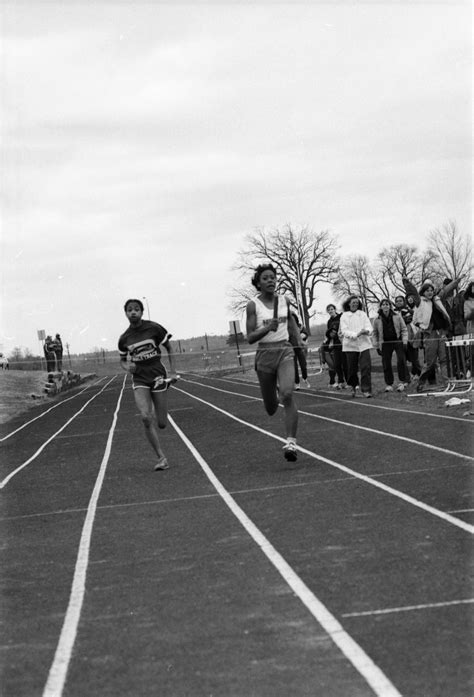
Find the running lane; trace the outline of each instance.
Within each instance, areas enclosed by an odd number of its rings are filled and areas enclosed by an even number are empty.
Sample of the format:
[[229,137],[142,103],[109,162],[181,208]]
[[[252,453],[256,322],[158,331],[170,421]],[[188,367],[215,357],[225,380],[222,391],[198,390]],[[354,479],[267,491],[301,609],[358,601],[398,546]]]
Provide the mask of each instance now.
[[[41,694],[51,667],[60,671],[65,654],[54,664],[61,629],[73,632],[73,650],[67,664],[63,694],[138,695],[251,695],[280,697],[321,694],[326,697],[469,694],[468,560],[470,532],[370,482],[381,482],[416,498],[433,474],[466,472],[470,464],[453,450],[451,455],[370,432],[315,419],[311,414],[300,417],[300,442],[308,450],[291,466],[281,458],[281,416],[269,420],[251,389],[236,396],[183,382],[169,392],[172,423],[163,435],[163,444],[173,468],[156,474],[128,385],[124,391],[114,426],[114,412],[120,392],[120,380],[102,393],[0,492],[8,507],[3,523],[9,546],[4,574],[7,631],[2,653],[7,696]],[[101,465],[106,466],[92,525],[83,603],[75,632],[67,612],[79,543]],[[285,578],[262,548],[257,533],[243,524],[245,513],[291,569]],[[313,614],[315,597],[341,627],[342,649]],[[207,464],[238,506],[232,509],[205,472]],[[444,497],[431,485],[430,505],[444,513]],[[463,486],[449,482],[453,505],[463,498]],[[43,429],[48,437],[67,421],[66,417]],[[414,449],[420,489],[412,491]],[[111,448],[105,459],[107,440],[113,427]],[[339,418],[347,420],[347,405],[342,405]],[[17,455],[5,471],[19,464]],[[363,670],[360,655],[368,658]]]
[[[469,655],[471,595],[470,569],[472,529],[461,529],[454,524],[463,517],[447,511],[447,506],[457,509],[466,508],[472,462],[464,457],[464,447],[447,452],[430,449],[420,441],[430,444],[431,421],[419,426],[420,445],[391,439],[395,421],[399,432],[403,434],[403,421],[414,417],[399,412],[391,415],[385,435],[300,415],[299,442],[310,452],[335,464],[303,454],[291,467],[280,457],[282,419],[266,417],[261,403],[252,399],[253,392],[232,386],[228,394],[189,382],[181,384],[197,410],[192,418],[183,410],[181,425],[206,458],[224,485],[313,591],[339,617],[404,694],[444,695],[449,684],[452,694],[469,695],[470,659]],[[334,467],[337,463],[414,498],[414,503],[377,488]],[[415,504],[426,504],[447,517],[439,517]],[[347,405],[342,405],[340,421],[347,421]],[[219,448],[215,433],[225,433],[225,440]],[[442,428],[452,429],[453,422],[445,421]],[[237,422],[222,412],[226,411],[238,418]]]

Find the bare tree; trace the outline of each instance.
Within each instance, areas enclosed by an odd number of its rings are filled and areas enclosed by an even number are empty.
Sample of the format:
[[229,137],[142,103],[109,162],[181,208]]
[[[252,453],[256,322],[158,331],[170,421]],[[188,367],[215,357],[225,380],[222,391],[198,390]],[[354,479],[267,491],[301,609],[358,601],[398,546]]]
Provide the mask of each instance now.
[[351,255],[341,260],[338,273],[333,285],[333,289],[336,296],[341,300],[352,294],[357,294],[360,298],[366,310],[372,304],[377,301],[377,296],[374,292],[374,285],[373,272],[368,257],[361,255]]
[[276,229],[270,232],[260,228],[246,237],[244,248],[240,251],[234,269],[240,271],[242,278],[246,275],[246,284],[232,289],[230,307],[235,311],[242,311],[248,301],[256,293],[249,284],[250,272],[260,263],[271,262],[277,270],[278,291],[288,295],[294,306],[299,312],[304,326],[310,331],[310,319],[315,313],[310,311],[316,299],[317,284],[323,282],[331,282],[338,270],[337,252],[338,246],[336,238],[328,231],[315,232],[306,226],[296,229],[288,224],[281,229]]
[[353,293],[358,294],[367,309],[372,305],[377,305],[382,298],[393,298],[396,294],[405,294],[402,278],[407,276],[416,285],[420,285],[424,279],[433,274],[433,265],[434,253],[429,250],[420,254],[416,247],[401,244],[381,249],[373,263],[366,256],[358,255],[349,256],[341,261],[339,274],[333,286],[336,296],[342,299]]
[[454,279],[462,277],[467,278],[472,274],[473,267],[472,250],[472,241],[470,235],[462,234],[458,228],[455,221],[450,220],[440,228],[436,228],[430,231],[428,235],[428,243],[434,257],[433,266],[433,275],[440,284],[444,278],[449,278]]
[[436,274],[434,265],[435,255],[431,249],[419,253],[417,247],[401,244],[385,248],[377,255],[375,272],[376,286],[382,292],[380,297],[390,297],[396,294],[405,294],[402,278],[408,278],[416,285],[421,285],[424,280]]

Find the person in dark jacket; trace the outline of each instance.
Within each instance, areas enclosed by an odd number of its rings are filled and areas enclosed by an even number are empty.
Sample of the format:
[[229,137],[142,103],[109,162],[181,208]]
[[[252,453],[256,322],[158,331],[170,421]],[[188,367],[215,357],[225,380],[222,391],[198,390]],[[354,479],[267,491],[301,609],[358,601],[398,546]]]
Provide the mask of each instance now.
[[344,389],[346,385],[345,357],[342,351],[342,345],[339,336],[339,330],[341,314],[337,312],[336,308],[334,304],[330,304],[325,308],[329,315],[327,323],[326,338],[323,347],[323,353],[324,359],[328,366],[329,376],[330,381],[329,386],[338,389]]
[[407,327],[408,337],[408,341],[405,349],[407,362],[411,364],[411,373],[412,379],[417,379],[421,374],[421,366],[419,360],[419,346],[416,340],[416,331],[412,324],[413,314],[415,307],[415,303],[413,295],[404,296],[400,295],[395,298],[395,304],[394,311],[400,314]]
[[61,338],[59,333],[56,333],[54,341],[54,349],[56,360],[57,370],[62,372],[63,350],[63,346]]
[[310,383],[308,382],[307,363],[307,345],[308,333],[305,327],[302,326],[296,314],[291,312],[300,335],[296,341],[290,337],[290,343],[292,343],[294,351],[295,388],[296,390],[300,390],[300,382],[299,367],[301,370],[301,375],[303,383],[303,387],[310,388]]
[[392,357],[394,350],[397,357],[397,372],[399,380],[397,391],[401,392],[405,390],[410,381],[406,360],[405,349],[408,342],[408,333],[406,325],[400,313],[396,313],[392,310],[390,301],[384,298],[380,303],[378,315],[374,322],[373,329],[373,340],[378,353],[382,358],[384,377],[386,384],[385,392],[389,392],[393,391],[393,386],[394,378],[392,366]]
[[51,335],[47,335],[44,342],[44,353],[46,361],[46,368],[48,373],[55,372],[56,366],[56,356],[54,348],[54,342]]

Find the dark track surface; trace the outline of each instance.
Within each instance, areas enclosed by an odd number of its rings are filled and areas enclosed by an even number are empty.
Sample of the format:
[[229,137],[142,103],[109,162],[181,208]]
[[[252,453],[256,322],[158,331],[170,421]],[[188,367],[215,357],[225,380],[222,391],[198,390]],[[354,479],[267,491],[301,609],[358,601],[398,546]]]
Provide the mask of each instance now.
[[[467,697],[472,695],[472,541],[474,510],[471,498],[472,422],[379,408],[377,404],[312,390],[299,393],[298,462],[289,464],[281,457],[282,413],[271,419],[264,412],[256,386],[233,380],[185,377],[170,392],[170,422],[162,443],[172,466],[168,472],[153,472],[153,454],[145,439],[128,382],[122,394],[123,376],[97,381],[46,412],[45,406],[1,426],[2,538],[5,542],[2,566],[2,697],[30,697],[34,695],[208,697],[365,697],[371,695],[415,697]],[[64,673],[64,687],[44,690],[64,623],[71,627],[68,609],[81,539],[89,519],[91,535],[85,568],[85,592]],[[275,566],[242,521],[246,516],[255,524],[268,554],[279,553],[303,590],[290,586],[283,567]],[[336,644],[303,600],[341,625],[342,644]],[[232,511],[207,475],[207,466],[236,504]],[[93,516],[85,517],[101,474]],[[369,662],[364,670],[352,641]]]

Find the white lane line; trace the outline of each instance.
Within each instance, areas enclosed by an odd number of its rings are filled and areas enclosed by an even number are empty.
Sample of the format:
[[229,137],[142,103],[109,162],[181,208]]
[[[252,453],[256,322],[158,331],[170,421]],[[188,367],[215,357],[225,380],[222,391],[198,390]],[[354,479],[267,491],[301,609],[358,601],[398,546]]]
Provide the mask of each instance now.
[[[465,423],[474,423],[473,420],[460,417],[450,416],[443,414],[436,414],[429,412],[420,412],[416,410],[385,406],[367,402],[367,401],[342,399],[342,397],[334,397],[332,393],[320,388],[310,388],[299,390],[299,394],[303,394],[308,397],[313,397],[320,398],[323,392],[325,399],[346,404],[368,408],[385,410],[399,412],[405,414],[413,414],[437,418],[447,420],[453,420]],[[232,384],[244,386],[248,386],[259,389],[259,385],[250,381],[240,381],[214,377],[212,379]],[[194,381],[194,383],[205,387],[209,386],[207,383]],[[183,377],[182,382],[189,382],[193,383],[193,381]],[[196,378],[203,379],[200,375],[195,375]],[[325,405],[324,401],[321,406]]]
[[[427,443],[392,433],[379,430],[327,417],[310,412],[299,410],[299,413],[313,418],[345,426],[399,440],[423,447],[471,461],[473,461],[474,457]],[[197,384],[208,389],[236,396],[244,396],[251,400],[258,401],[262,400],[258,397],[249,397],[240,393],[234,392],[211,386],[193,382],[193,384]]]
[[89,384],[73,396],[56,403],[52,406],[37,416],[23,424],[19,427],[13,431],[6,435],[0,438],[0,442],[4,441],[11,437],[32,423],[41,418],[54,409],[71,400],[74,399],[90,388],[95,386],[99,384],[99,383],[106,378],[101,378],[101,379]]
[[469,508],[465,509],[460,509],[448,511],[451,513],[469,513],[474,512],[474,508]]
[[117,421],[118,414],[127,376],[125,375],[117,403],[104,454],[94,488],[89,503],[82,531],[68,606],[64,620],[58,644],[43,693],[43,697],[61,697],[65,682],[75,640],[84,598],[86,577],[92,532],[97,505],[111,451],[113,437]]
[[399,440],[415,445],[427,448],[445,454],[458,457],[466,460],[473,461],[474,457],[467,455],[431,444],[396,434],[354,424],[312,413],[301,410],[299,410],[299,413],[321,420],[327,421],[341,425],[355,428],[356,429]]
[[[462,529],[470,534],[474,534],[474,526],[468,524],[461,520],[435,508],[406,494],[368,476],[362,474],[334,461],[317,454],[298,445],[297,449],[301,452],[315,459],[327,464],[351,475],[356,478],[384,491],[449,523]],[[245,421],[205,400],[198,397],[179,388],[173,388],[192,398],[206,405],[232,419],[244,425],[283,443],[286,442],[284,438],[275,435],[255,425]]]
[[66,428],[76,417],[80,415],[91,402],[102,393],[115,378],[115,375],[104,387],[83,405],[81,409],[77,412],[59,429],[49,438],[48,438],[32,456],[21,465],[11,472],[5,479],[0,482],[0,489],[3,489],[10,480],[23,469],[36,459],[38,456],[54,438]]
[[347,659],[367,682],[378,697],[400,697],[402,696],[381,670],[344,629],[338,621],[312,592],[271,544],[240,507],[221,483],[192,443],[177,425],[173,419],[169,417],[170,423],[193,455],[216,490],[247,532],[252,538],[311,614],[322,627]]
[[474,598],[466,599],[423,604],[390,608],[368,611],[348,613],[343,613],[341,616],[345,618],[364,617],[376,615],[380,615],[413,611],[436,608],[442,608],[452,606],[474,603]]

